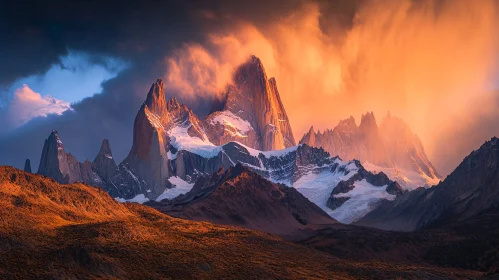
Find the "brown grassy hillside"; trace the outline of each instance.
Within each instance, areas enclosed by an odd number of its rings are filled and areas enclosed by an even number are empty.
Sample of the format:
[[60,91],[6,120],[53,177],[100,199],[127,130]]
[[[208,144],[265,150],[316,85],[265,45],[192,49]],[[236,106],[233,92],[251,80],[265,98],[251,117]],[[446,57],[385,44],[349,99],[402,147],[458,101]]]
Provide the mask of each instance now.
[[280,238],[254,231],[172,218],[148,207],[135,204],[119,204],[102,190],[81,184],[61,185],[48,178],[23,172],[9,167],[0,167],[0,279],[228,279],[384,279],[397,278],[428,279],[442,277],[464,278],[478,276],[475,272],[406,266],[396,266],[374,262],[366,263],[347,262],[325,253],[285,241]]

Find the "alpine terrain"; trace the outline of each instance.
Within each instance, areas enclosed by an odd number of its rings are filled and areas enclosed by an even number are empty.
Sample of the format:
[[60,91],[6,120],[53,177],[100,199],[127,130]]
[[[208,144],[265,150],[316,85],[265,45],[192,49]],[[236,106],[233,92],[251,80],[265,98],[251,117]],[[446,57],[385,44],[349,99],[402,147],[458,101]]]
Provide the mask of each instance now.
[[333,129],[327,129],[323,132],[315,131],[313,127],[301,138],[300,143],[316,147],[322,147],[332,155],[337,155],[346,160],[356,159],[361,161],[368,170],[375,172],[383,172],[393,179],[400,183],[403,188],[411,190],[420,187],[430,187],[439,183],[440,177],[426,155],[422,144],[418,136],[414,134],[403,120],[392,116],[389,112],[378,127],[375,117],[371,111],[363,115],[358,127],[353,117],[343,120]]
[[100,152],[93,162],[80,163],[70,154],[65,153],[62,142],[55,130],[46,141],[38,173],[51,177],[62,183],[83,182],[103,188],[120,201],[140,202],[170,200],[191,190],[198,179],[210,176],[221,168],[227,169],[240,163],[254,172],[272,182],[286,185],[295,189],[335,219],[343,223],[355,222],[373,209],[383,200],[392,200],[404,192],[401,187],[381,172],[375,174],[367,171],[358,160],[344,161],[337,157],[333,157],[322,148],[314,148],[303,144],[296,146],[287,115],[278,92],[275,79],[267,77],[261,61],[253,56],[235,71],[233,83],[213,103],[213,112],[201,121],[194,112],[174,98],[167,99],[161,78],[152,85],[135,119],[133,129],[133,145],[127,157],[116,168],[108,141],[104,140]]

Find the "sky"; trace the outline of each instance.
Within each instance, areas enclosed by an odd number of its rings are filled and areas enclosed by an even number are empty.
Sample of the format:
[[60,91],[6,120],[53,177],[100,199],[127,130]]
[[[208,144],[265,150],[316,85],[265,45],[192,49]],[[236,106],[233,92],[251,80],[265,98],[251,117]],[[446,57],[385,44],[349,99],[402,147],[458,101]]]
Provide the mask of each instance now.
[[177,97],[202,117],[209,112],[212,97],[226,85],[234,68],[253,54],[261,59],[269,77],[275,77],[296,138],[300,139],[312,124],[317,129],[333,128],[339,121],[352,115],[359,121],[361,113],[374,111],[378,121],[388,112],[404,119],[421,139],[429,158],[441,174],[446,175],[456,167],[466,155],[499,132],[498,104],[499,90],[499,3],[494,0],[422,0],[242,1],[219,0],[126,1],[17,1],[5,0],[0,5],[0,135],[0,164],[22,167],[26,158],[30,158],[36,171],[44,140],[53,128],[58,130],[67,150],[81,160],[94,159],[103,138],[109,138],[115,159],[122,160],[131,148],[133,120],[151,85],[157,78],[164,78],[167,97]]

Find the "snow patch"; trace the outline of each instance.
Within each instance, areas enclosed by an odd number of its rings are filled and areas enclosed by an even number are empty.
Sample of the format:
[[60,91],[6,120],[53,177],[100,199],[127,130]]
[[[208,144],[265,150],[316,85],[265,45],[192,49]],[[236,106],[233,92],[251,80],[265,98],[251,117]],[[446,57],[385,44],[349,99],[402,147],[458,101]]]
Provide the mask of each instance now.
[[386,192],[387,186],[378,187],[370,184],[365,180],[354,182],[354,188],[347,193],[341,193],[334,196],[337,197],[349,197],[349,199],[339,207],[333,210],[327,206],[327,202],[332,192],[339,182],[348,180],[358,172],[358,168],[354,161],[346,162],[336,158],[335,162],[340,166],[332,173],[329,168],[318,173],[314,168],[297,180],[292,186],[311,201],[317,205],[332,217],[342,223],[348,224],[356,221],[364,216],[374,208],[380,200],[384,199],[393,200],[396,196]]
[[314,203],[331,216],[336,219],[337,215],[333,215],[333,210],[327,207],[327,202],[331,193],[340,181],[347,180],[356,173],[351,171],[347,176],[342,172],[332,172],[328,169],[318,173],[315,173],[313,170],[304,175],[295,182],[292,186],[293,187],[312,202]]
[[184,194],[190,191],[194,185],[193,183],[189,183],[185,181],[179,177],[175,176],[173,176],[168,179],[170,183],[174,185],[174,187],[169,189],[165,189],[165,191],[159,196],[156,199],[158,202],[165,199],[172,199],[179,196],[179,195]]
[[[203,140],[198,137],[193,137],[188,134],[189,126],[185,127],[179,126],[175,126],[168,131],[168,136],[169,134],[171,140],[170,144],[175,147],[178,151],[185,150],[196,154],[201,156],[205,158],[211,158],[217,156],[220,151],[222,150],[220,146],[216,146],[210,142]],[[176,154],[169,153],[168,156],[171,159],[176,158]]]
[[142,194],[140,194],[131,199],[126,200],[128,199],[119,198],[115,198],[116,201],[124,203],[127,202],[132,202],[142,204],[150,200],[144,196],[146,195]]
[[335,194],[334,197],[348,197],[350,198],[335,210],[331,210],[330,215],[340,222],[347,224],[352,223],[358,220],[374,209],[380,201],[384,199],[391,200],[395,199],[397,195],[393,195],[386,192],[387,185],[379,187],[373,185],[369,183],[364,179],[354,183],[354,188],[347,193],[343,193]]
[[234,136],[243,137],[247,137],[246,134],[248,131],[253,130],[249,122],[240,118],[229,111],[221,111],[216,114],[210,121],[211,125],[215,125],[218,123],[225,126],[226,128],[225,130],[229,132]]

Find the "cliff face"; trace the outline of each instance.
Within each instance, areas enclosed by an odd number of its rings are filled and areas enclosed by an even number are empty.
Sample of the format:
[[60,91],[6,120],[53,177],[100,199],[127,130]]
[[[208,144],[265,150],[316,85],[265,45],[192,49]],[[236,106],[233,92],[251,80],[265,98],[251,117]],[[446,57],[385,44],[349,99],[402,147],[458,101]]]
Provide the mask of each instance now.
[[106,181],[116,172],[117,166],[114,160],[108,139],[104,139],[101,146],[100,150],[93,162],[93,168],[96,173],[105,181]]
[[201,122],[189,108],[174,98],[167,100],[165,94],[163,81],[159,78],[151,87],[144,103],[137,114],[134,124],[133,139],[133,144],[129,154],[119,166],[118,171],[109,180],[111,185],[108,189],[112,195],[131,198],[138,194],[145,194],[149,197],[156,197],[163,193],[165,189],[171,186],[168,178],[175,175],[172,161],[177,150],[173,145],[178,142],[184,137],[204,141],[208,141]]
[[229,141],[237,141],[255,149],[264,151],[280,149],[296,145],[289,120],[281,100],[275,79],[268,79],[261,61],[253,55],[249,61],[239,67],[235,72],[232,83],[225,92],[216,98],[213,105],[215,112],[208,116],[206,122],[207,133],[212,143],[219,145]]
[[45,141],[40,162],[39,169],[37,173],[43,175],[50,177],[61,183],[67,183],[82,182],[93,185],[102,187],[106,184],[93,169],[92,163],[88,161],[81,163],[71,154],[65,152],[63,143],[58,134],[57,131],[53,130],[50,135]]
[[[337,155],[346,160],[357,159],[364,163],[368,168],[372,166],[377,171],[391,171],[394,180],[399,180],[407,188],[415,188],[421,186],[430,186],[437,183],[439,178],[438,174],[426,155],[420,139],[412,132],[404,121],[388,114],[378,127],[374,114],[368,112],[362,116],[360,124],[357,126],[353,117],[343,120],[333,129],[315,132],[312,127],[309,132],[304,135],[300,142],[306,144],[323,148],[333,155]],[[406,178],[414,179],[412,181]],[[397,177],[400,172],[401,176]]]

